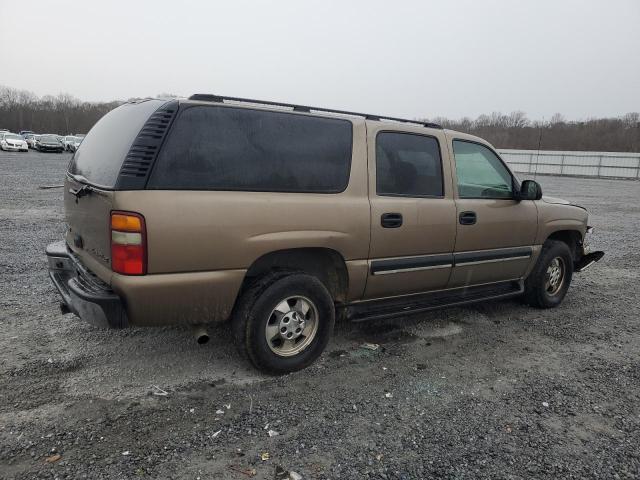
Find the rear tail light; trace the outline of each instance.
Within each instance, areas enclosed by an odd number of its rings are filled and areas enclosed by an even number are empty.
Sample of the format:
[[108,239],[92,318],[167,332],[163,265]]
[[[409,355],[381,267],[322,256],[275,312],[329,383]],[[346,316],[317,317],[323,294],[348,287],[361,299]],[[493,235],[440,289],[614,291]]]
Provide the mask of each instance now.
[[138,213],[122,211],[113,211],[111,214],[110,224],[111,238],[111,267],[114,272],[129,275],[142,275],[146,274],[147,264],[146,228],[144,218]]

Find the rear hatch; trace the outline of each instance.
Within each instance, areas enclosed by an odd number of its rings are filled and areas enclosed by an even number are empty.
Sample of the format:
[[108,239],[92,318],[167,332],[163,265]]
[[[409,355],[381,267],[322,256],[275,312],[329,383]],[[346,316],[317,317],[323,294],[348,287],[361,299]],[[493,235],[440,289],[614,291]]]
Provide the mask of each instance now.
[[[110,270],[111,264],[110,212],[114,209],[116,193],[115,188],[122,165],[136,137],[152,114],[166,102],[161,100],[146,100],[138,102],[125,104],[111,111],[99,120],[85,138],[71,160],[65,181],[64,194],[65,216],[68,227],[66,241],[69,247],[89,269],[96,262]],[[103,269],[96,269],[95,273],[99,276],[104,277]],[[111,278],[102,278],[103,281],[109,282]]]

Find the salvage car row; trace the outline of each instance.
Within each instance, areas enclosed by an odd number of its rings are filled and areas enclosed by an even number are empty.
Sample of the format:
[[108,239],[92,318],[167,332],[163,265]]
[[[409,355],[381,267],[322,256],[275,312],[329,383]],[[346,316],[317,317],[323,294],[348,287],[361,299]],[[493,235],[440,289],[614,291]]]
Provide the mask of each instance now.
[[39,135],[29,131],[22,131],[18,134],[10,132],[7,130],[0,130],[0,149],[6,151],[18,151],[27,152],[29,148],[44,152],[59,152],[68,151],[75,152],[83,140],[84,135],[74,135],[62,136],[55,134],[45,134]]

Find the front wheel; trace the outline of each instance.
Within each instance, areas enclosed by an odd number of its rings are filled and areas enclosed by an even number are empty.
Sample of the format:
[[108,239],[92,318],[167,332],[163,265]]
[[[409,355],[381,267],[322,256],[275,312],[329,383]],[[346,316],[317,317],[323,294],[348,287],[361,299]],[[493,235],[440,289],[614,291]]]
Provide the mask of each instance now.
[[335,321],[335,310],[332,298],[325,286],[316,277],[303,273],[278,273],[265,276],[245,292],[239,300],[232,319],[235,339],[238,348],[251,362],[257,368],[267,373],[282,374],[305,368],[318,358],[326,347],[332,333]]
[[573,272],[573,261],[570,249],[566,243],[555,240],[548,240],[543,246],[537,262],[529,276],[525,281],[525,288],[524,299],[527,304],[540,308],[552,308],[558,306],[564,298],[570,285]]

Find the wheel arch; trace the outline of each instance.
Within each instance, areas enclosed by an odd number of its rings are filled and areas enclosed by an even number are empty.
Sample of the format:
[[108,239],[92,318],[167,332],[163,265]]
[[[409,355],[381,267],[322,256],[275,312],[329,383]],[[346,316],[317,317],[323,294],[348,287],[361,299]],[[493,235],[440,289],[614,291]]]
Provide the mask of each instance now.
[[582,233],[578,230],[568,229],[553,231],[544,241],[553,240],[564,242],[569,248],[574,262],[579,260],[582,253],[581,247],[583,242],[582,237]]
[[344,257],[336,250],[324,247],[304,247],[299,248],[276,250],[263,255],[255,260],[246,272],[240,293],[244,291],[258,279],[271,272],[278,271],[299,271],[315,276],[324,284],[334,301],[338,303],[346,301],[349,284],[349,275]]

